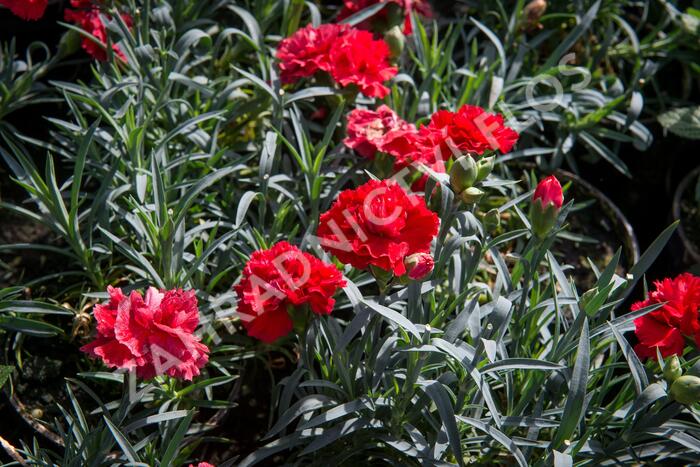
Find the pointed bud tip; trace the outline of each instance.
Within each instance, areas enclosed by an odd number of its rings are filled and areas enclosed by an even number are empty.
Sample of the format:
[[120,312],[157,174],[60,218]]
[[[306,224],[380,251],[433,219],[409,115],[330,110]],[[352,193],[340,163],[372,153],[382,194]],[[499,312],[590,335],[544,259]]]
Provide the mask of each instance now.
[[406,257],[404,261],[408,277],[414,280],[422,280],[429,276],[434,268],[434,258],[428,253],[416,253]]
[[550,204],[554,205],[559,210],[563,204],[563,193],[561,185],[557,178],[552,175],[550,175],[539,182],[532,198],[533,203],[539,200],[544,208],[545,207]]

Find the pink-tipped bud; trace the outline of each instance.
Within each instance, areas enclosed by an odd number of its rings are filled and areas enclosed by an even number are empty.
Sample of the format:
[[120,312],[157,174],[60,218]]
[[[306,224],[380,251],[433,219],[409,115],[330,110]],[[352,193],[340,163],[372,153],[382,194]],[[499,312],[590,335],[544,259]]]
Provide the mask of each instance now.
[[434,268],[434,261],[432,256],[428,253],[415,253],[405,258],[404,263],[409,278],[417,281],[425,279],[431,273]]
[[533,196],[530,208],[530,220],[533,232],[539,237],[543,238],[547,236],[554,226],[556,222],[563,203],[563,195],[562,188],[558,180],[554,176],[550,176],[540,181]]
[[539,200],[544,208],[550,203],[553,204],[559,210],[563,204],[563,194],[561,185],[555,176],[551,175],[540,181],[533,196],[533,202]]

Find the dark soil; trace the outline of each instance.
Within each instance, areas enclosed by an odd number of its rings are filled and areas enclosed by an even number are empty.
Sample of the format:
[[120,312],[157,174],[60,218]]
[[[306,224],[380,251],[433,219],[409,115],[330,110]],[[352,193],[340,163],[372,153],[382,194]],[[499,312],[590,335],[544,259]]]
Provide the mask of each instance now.
[[[270,427],[269,418],[271,408],[270,404],[273,399],[272,395],[276,385],[281,379],[291,374],[295,366],[286,356],[277,352],[273,352],[268,355],[268,360],[253,359],[248,362],[242,374],[242,383],[237,397],[235,410],[225,418],[220,427],[208,435],[220,439],[221,443],[207,443],[196,454],[196,458],[215,464],[234,459],[234,466],[247,456],[270,441],[263,438]],[[259,464],[263,467],[270,465],[279,465],[279,455]]]
[[[70,401],[66,394],[65,387],[65,375],[75,375],[79,372],[87,370],[84,355],[79,350],[79,344],[68,343],[57,339],[52,339],[25,337],[21,343],[21,367],[18,363],[8,341],[4,352],[3,361],[15,365],[17,370],[13,382],[13,388],[14,392],[27,410],[35,419],[50,421],[61,416],[58,404],[65,408],[70,407]],[[91,407],[96,404],[86,397],[82,399],[85,403],[85,407]],[[110,389],[106,387],[98,387],[106,397],[110,395]],[[80,391],[76,391],[76,397],[81,397]]]
[[[700,164],[700,159],[696,157],[692,141],[664,136],[659,125],[650,124],[656,140],[647,152],[636,151],[631,145],[623,146],[621,158],[628,164],[634,178],[628,178],[603,162],[596,164],[581,164],[580,175],[587,181],[602,190],[624,213],[634,228],[642,253],[672,221],[672,203],[675,190],[685,175]],[[688,270],[692,265],[684,262],[684,249],[679,237],[675,234],[647,272],[647,278],[649,282]]]
[[580,210],[573,212],[567,217],[567,232],[581,236],[582,240],[564,239],[558,240],[553,249],[556,256],[561,258],[562,263],[574,266],[573,275],[581,293],[594,287],[597,281],[595,272],[591,266],[590,261],[594,264],[598,270],[602,271],[613,258],[619,247],[622,252],[621,258],[617,268],[617,274],[623,276],[633,264],[630,257],[633,253],[623,243],[628,240],[619,234],[621,227],[621,220],[607,215],[601,215],[601,207],[599,202],[577,189],[577,185],[573,184],[566,195],[580,203],[592,200],[592,204],[586,206]]

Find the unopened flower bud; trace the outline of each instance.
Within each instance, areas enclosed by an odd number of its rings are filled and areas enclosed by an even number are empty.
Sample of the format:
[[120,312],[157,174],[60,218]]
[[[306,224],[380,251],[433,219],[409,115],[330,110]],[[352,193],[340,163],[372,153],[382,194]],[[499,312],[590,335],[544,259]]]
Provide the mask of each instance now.
[[396,58],[400,57],[404,49],[405,43],[405,37],[400,27],[398,26],[394,26],[386,32],[384,36],[384,39],[387,44],[389,48],[391,57]]
[[682,370],[679,358],[675,354],[666,361],[663,373],[664,379],[670,383],[672,383],[682,376]]
[[679,403],[689,405],[700,401],[700,378],[689,375],[685,375],[677,378],[671,385],[670,392],[671,397]]
[[457,194],[461,193],[465,190],[472,187],[477,178],[478,172],[477,162],[469,155],[465,155],[456,159],[450,171],[450,182],[452,187]]
[[80,49],[80,45],[81,39],[80,34],[72,30],[67,30],[62,36],[59,42],[58,51],[59,55],[63,57],[69,56],[76,52]]
[[484,227],[488,230],[493,230],[497,229],[500,225],[501,216],[499,210],[495,208],[488,211],[484,216],[483,223]]
[[495,161],[495,157],[491,156],[492,157],[486,157],[479,160],[477,164],[477,177],[476,181],[479,182],[484,180],[490,175],[493,170]]
[[587,307],[591,302],[598,294],[598,288],[594,288],[587,291],[582,294],[579,300],[579,307],[585,311]]
[[459,198],[466,204],[475,204],[483,197],[484,193],[483,191],[475,187],[472,187],[465,190],[459,194]]
[[563,204],[563,195],[562,188],[558,180],[554,176],[550,176],[540,181],[533,196],[530,208],[530,220],[532,227],[533,233],[540,238],[545,238],[555,225],[559,213]]
[[430,275],[434,268],[434,261],[432,256],[428,253],[415,253],[405,258],[404,263],[409,278],[419,281],[424,279]]

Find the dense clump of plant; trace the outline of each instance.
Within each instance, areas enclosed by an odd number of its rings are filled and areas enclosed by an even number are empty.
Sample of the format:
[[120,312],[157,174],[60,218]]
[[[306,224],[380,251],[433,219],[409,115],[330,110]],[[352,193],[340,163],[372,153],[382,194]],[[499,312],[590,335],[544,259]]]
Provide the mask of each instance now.
[[[584,258],[568,265],[571,250],[600,240],[568,228],[590,200],[574,198],[575,187],[550,172],[565,161],[575,170],[579,145],[629,175],[617,143],[650,144],[652,135],[640,121],[643,80],[654,74],[628,51],[643,48],[613,2],[581,2],[554,15],[576,24],[563,32],[547,29],[546,2],[515,2],[443,15],[426,1],[346,1],[342,3],[266,0],[201,2],[72,0],[65,14],[67,31],[56,57],[38,65],[16,58],[13,44],[4,47],[0,72],[6,77],[0,102],[0,154],[22,196],[1,202],[2,211],[45,228],[45,242],[0,244],[3,256],[37,250],[57,260],[0,291],[1,386],[25,418],[51,427],[15,447],[0,439],[15,462],[42,465],[320,465],[358,462],[397,465],[594,465],[695,461],[700,450],[700,363],[700,278],[687,274],[659,281],[649,291],[644,276],[675,230],[674,223],[635,261],[617,249],[607,258]],[[61,102],[62,116],[47,118],[48,137],[40,140],[14,130],[12,110],[38,98]],[[45,399],[28,401],[31,361],[59,353],[67,357]],[[48,69],[78,52],[89,57],[90,77],[80,81],[41,81]],[[47,2],[18,0],[7,6],[28,21],[41,16]],[[579,269],[587,268],[593,280],[579,281]],[[594,44],[603,27],[609,40]],[[644,287],[644,300],[630,299]]]

